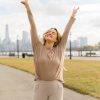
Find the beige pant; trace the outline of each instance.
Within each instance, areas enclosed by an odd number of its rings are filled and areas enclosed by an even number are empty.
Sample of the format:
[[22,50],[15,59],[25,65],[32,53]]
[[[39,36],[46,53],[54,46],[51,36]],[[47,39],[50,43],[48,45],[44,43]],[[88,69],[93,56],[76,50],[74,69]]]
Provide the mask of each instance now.
[[32,100],[63,100],[63,84],[60,82],[56,80],[50,81],[36,80],[38,81],[34,81],[34,99]]

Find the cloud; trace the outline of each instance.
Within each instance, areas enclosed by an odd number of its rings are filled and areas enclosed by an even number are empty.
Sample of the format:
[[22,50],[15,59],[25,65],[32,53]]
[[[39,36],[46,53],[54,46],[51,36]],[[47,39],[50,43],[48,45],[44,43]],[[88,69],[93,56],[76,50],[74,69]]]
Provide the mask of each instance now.
[[5,0],[1,0],[0,3],[0,16],[1,14],[5,15],[3,14],[7,15],[5,14],[11,14],[15,12],[16,12],[20,11],[18,9],[18,3],[20,3],[16,0],[9,0],[11,1]]
[[100,0],[73,0],[73,4],[85,5],[86,4],[96,4],[100,3]]
[[50,0],[46,6],[45,5],[45,10],[46,14],[54,16],[61,16],[66,14],[69,10],[67,9],[71,8],[72,3],[71,2],[70,0],[67,1],[63,0],[57,0],[53,1],[55,0]]
[[[32,11],[34,15],[35,20],[38,32],[38,35],[42,37],[43,33],[51,27],[57,27],[61,34],[62,34],[67,23],[69,19],[70,15],[72,11],[73,5],[78,4],[80,4],[80,9],[76,17],[76,20],[71,30],[73,39],[78,37],[79,36],[87,36],[89,40],[89,43],[94,43],[99,41],[100,35],[99,36],[100,30],[99,28],[100,24],[100,11],[99,13],[100,5],[100,0],[90,0],[92,1],[83,0],[85,1],[81,0],[49,0],[48,2],[44,0],[29,0],[30,6],[31,4]],[[5,32],[5,24],[9,24],[10,34],[10,36],[14,42],[18,33],[21,39],[22,32],[24,30],[30,32],[30,28],[29,23],[27,16],[26,11],[23,5],[20,4],[20,0],[9,0],[11,1],[5,0],[0,0],[0,37],[4,38]],[[30,34],[29,32],[29,36],[30,38]]]

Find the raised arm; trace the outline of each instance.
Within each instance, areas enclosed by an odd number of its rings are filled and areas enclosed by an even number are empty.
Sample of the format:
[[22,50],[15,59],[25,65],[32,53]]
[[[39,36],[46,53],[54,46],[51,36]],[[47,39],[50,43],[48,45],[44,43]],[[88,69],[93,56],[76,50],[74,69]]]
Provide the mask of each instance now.
[[75,20],[75,16],[79,8],[80,7],[76,8],[74,6],[74,10],[73,8],[72,14],[67,25],[66,26],[62,36],[61,40],[59,44],[61,47],[65,49],[68,37],[68,35]]
[[30,7],[28,3],[28,0],[24,0],[20,2],[23,4],[24,4],[27,11],[27,13],[29,21],[31,28],[30,32],[31,30],[31,36],[32,46],[34,50],[35,48],[38,42],[39,43],[40,42],[37,34],[37,31],[35,23],[32,12],[31,11]]

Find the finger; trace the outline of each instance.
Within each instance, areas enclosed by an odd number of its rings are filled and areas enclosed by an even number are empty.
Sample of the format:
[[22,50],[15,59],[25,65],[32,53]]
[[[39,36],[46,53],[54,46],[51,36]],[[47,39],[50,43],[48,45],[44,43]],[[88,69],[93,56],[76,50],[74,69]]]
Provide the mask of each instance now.
[[28,0],[23,0],[24,2],[28,2]]
[[21,2],[26,3],[24,2],[28,2],[28,0],[22,0]]
[[25,2],[21,1],[21,3],[25,5]]
[[22,4],[25,4],[23,3],[25,2],[21,1]]
[[74,6],[73,10],[78,10],[79,8],[79,6]]
[[78,6],[76,10],[79,10],[79,6]]

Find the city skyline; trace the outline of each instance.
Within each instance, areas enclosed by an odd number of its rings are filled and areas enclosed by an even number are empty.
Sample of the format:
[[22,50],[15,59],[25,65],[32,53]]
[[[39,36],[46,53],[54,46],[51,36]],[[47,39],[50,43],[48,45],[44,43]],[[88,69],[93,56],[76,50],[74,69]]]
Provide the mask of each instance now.
[[0,42],[0,52],[5,52],[3,51],[7,52],[8,50],[8,52],[13,51],[13,52],[17,51],[18,47],[19,49],[19,51],[24,51],[22,52],[27,51],[32,51],[32,48],[30,39],[28,37],[28,32],[24,30],[22,33],[22,37],[20,40],[18,36],[17,37],[15,41],[16,42],[12,42],[11,38],[9,37],[10,33],[9,30],[9,26],[7,23],[5,26],[5,36],[3,40],[1,41]]
[[[38,32],[38,35],[42,37],[43,33],[51,27],[57,27],[61,34],[62,34],[67,23],[71,14],[71,13],[73,6],[77,5],[81,6],[80,7],[79,11],[76,17],[76,20],[73,26],[71,31],[72,35],[72,40],[74,40],[78,37],[87,37],[88,39],[88,43],[90,44],[94,44],[100,42],[99,40],[100,36],[100,28],[99,30],[100,22],[100,11],[99,13],[100,5],[100,0],[93,0],[89,1],[85,0],[48,0],[50,1],[44,0],[33,0],[35,1],[29,0],[30,6],[31,4],[32,11],[35,17],[35,20]],[[22,31],[25,30],[28,32],[28,36],[30,39],[30,27],[27,16],[26,11],[24,7],[20,2],[22,0],[9,0],[11,1],[4,0],[0,0],[0,23],[1,21],[0,28],[0,38],[4,39],[5,34],[4,33],[5,25],[8,24],[10,28],[9,30],[11,34],[10,35],[11,39],[15,42],[16,38],[18,34],[20,39],[21,39]]]
[[[22,37],[23,38],[19,39],[18,35],[16,41],[14,42],[13,43],[10,37],[9,38],[10,33],[9,30],[9,26],[7,23],[5,26],[5,38],[1,41],[0,39],[0,51],[3,52],[11,52],[9,51],[16,52],[17,50],[17,49],[22,52],[28,51],[32,51],[32,48],[31,41],[28,37],[28,32],[25,30],[22,31]],[[84,48],[86,50],[87,49],[88,50],[92,49],[97,50],[99,50],[100,44],[100,42],[99,42],[95,45],[88,45],[88,38],[86,37],[77,37],[77,39],[73,40],[71,40],[71,46],[73,50],[77,49],[75,50],[82,48],[80,49]],[[68,40],[66,46],[66,50],[69,49],[70,49],[70,40]],[[43,44],[43,39],[39,37],[40,40]]]
[[[28,33],[26,30],[23,30],[21,34],[21,37],[19,38],[18,34],[15,40],[16,41],[12,41],[11,37],[10,36],[11,32],[10,34],[9,27],[9,26],[7,23],[5,26],[5,34],[4,32],[5,36],[4,34],[4,40],[3,38],[2,40],[0,36],[0,44],[4,43],[8,43],[6,44],[11,43],[16,43],[17,40],[22,41],[24,43],[30,42],[31,44],[31,38],[29,38]],[[91,44],[88,44],[88,38],[85,36],[79,36],[81,37],[77,37],[76,39],[71,39],[71,40],[73,44],[72,48],[73,46],[74,48],[76,43],[77,44],[76,47],[87,46],[85,45],[89,45]],[[67,48],[69,48],[69,44],[70,38],[69,38],[66,44]],[[40,40],[43,44],[43,39],[40,35],[39,38]],[[97,44],[100,43],[99,41],[98,43],[95,44]],[[72,38],[72,37],[71,36],[71,38]],[[80,41],[80,42],[79,43],[79,41]],[[81,44],[80,45],[80,43],[81,43]],[[83,44],[83,45],[82,46],[82,44]],[[92,46],[93,45],[91,45],[91,46]]]

